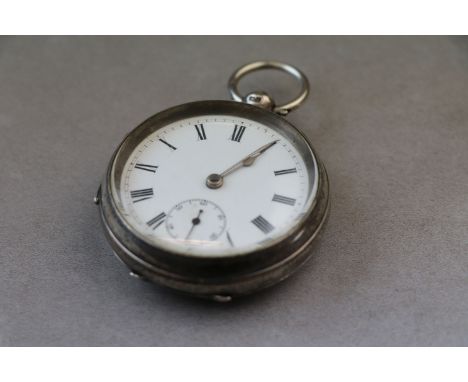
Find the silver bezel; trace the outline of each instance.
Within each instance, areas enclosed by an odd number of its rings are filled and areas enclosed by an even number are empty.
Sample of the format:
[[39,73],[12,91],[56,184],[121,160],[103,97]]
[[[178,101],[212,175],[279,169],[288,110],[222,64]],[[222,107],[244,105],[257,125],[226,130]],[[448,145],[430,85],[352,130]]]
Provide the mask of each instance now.
[[[108,167],[101,187],[100,204],[101,216],[106,234],[117,256],[135,273],[147,279],[180,291],[204,297],[232,296],[246,294],[273,284],[285,278],[301,265],[310,255],[309,248],[324,224],[329,210],[328,183],[326,172],[316,153],[304,135],[285,119],[273,113],[257,107],[238,102],[217,100],[192,102],[170,108],[149,118],[128,134],[114,153]],[[266,247],[258,250],[221,256],[200,257],[171,251],[147,242],[130,226],[120,212],[118,196],[114,195],[112,185],[116,177],[120,177],[123,165],[133,149],[144,137],[169,124],[179,120],[208,114],[231,115],[257,121],[278,130],[292,140],[300,139],[302,144],[296,145],[306,161],[313,160],[316,171],[317,192],[302,219],[289,231]]]

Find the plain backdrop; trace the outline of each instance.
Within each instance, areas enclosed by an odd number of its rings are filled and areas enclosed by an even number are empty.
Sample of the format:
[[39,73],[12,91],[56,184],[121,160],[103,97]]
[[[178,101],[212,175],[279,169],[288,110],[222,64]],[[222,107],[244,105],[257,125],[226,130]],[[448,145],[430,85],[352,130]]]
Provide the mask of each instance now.
[[[320,345],[468,345],[468,39],[450,37],[245,37],[2,37],[0,45],[0,345],[84,345],[243,346]],[[309,76],[312,94],[302,107],[286,117],[309,137],[327,167],[330,176],[332,209],[329,222],[311,261],[292,278],[273,289],[227,304],[220,304],[184,297],[128,276],[126,268],[115,259],[103,235],[93,198],[111,154],[126,133],[147,117],[167,107],[194,100],[227,99],[226,82],[233,69],[257,59],[278,59],[296,65]],[[257,75],[243,82],[241,90],[269,90],[278,101],[285,100],[297,90],[287,77],[276,72]]]

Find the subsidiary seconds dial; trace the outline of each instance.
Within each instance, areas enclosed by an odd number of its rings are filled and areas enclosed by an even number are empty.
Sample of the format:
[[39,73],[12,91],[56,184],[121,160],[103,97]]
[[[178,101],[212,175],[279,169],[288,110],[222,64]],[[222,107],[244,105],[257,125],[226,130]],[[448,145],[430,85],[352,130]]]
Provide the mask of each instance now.
[[182,202],[173,207],[169,212],[166,219],[166,227],[169,234],[175,239],[190,241],[194,244],[204,243],[209,245],[211,243],[216,244],[215,240],[217,240],[224,231],[226,227],[226,217],[223,211],[215,204],[204,199],[191,199]]

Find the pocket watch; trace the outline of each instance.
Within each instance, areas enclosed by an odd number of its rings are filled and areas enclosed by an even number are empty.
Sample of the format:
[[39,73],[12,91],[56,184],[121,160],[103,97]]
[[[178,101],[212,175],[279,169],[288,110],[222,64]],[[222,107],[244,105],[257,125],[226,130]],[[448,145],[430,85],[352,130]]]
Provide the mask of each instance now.
[[[113,155],[95,198],[106,236],[115,254],[131,270],[130,274],[191,295],[229,302],[234,297],[252,293],[277,283],[291,275],[312,255],[311,247],[327,218],[329,207],[328,179],[324,166],[306,137],[284,117],[307,98],[309,91],[308,79],[295,66],[273,61],[258,61],[240,67],[230,77],[228,87],[232,100],[211,100],[186,103],[160,112],[144,121],[126,136]],[[241,97],[238,88],[239,80],[247,74],[262,69],[275,69],[283,71],[295,78],[302,86],[299,96],[287,104],[276,105],[268,93],[257,91]]]

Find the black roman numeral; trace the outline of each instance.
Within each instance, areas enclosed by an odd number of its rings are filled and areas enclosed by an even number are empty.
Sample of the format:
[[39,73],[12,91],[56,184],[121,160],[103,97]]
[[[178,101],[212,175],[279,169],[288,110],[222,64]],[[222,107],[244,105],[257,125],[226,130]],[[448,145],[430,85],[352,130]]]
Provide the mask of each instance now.
[[177,148],[166,141],[162,139],[159,139],[159,140],[170,148],[170,149],[174,150],[178,149]]
[[290,168],[292,169],[288,169],[282,170],[274,171],[275,176],[287,174],[294,173],[298,172],[296,168]]
[[265,234],[267,234],[273,230],[274,228],[274,226],[270,223],[263,217],[260,214],[259,216],[252,220],[251,222]]
[[135,166],[136,169],[144,170],[150,172],[155,173],[158,166],[144,164],[139,163],[135,164]]
[[207,139],[203,124],[198,124],[200,125],[195,125],[195,128],[197,132],[199,140],[205,140]]
[[278,202],[293,206],[295,205],[296,199],[280,195],[276,194],[273,195],[272,201]]
[[154,231],[157,228],[164,222],[166,215],[163,211],[162,213],[161,213],[152,219],[147,222],[147,225],[153,228]]
[[147,189],[135,190],[130,192],[132,199],[136,199],[132,202],[135,203],[149,199],[154,195],[153,188],[149,188]]
[[234,244],[230,235],[228,231],[226,231],[226,236],[229,243],[231,247],[234,247]]
[[233,141],[240,142],[244,133],[246,127],[244,126],[235,125],[232,135],[230,139]]

